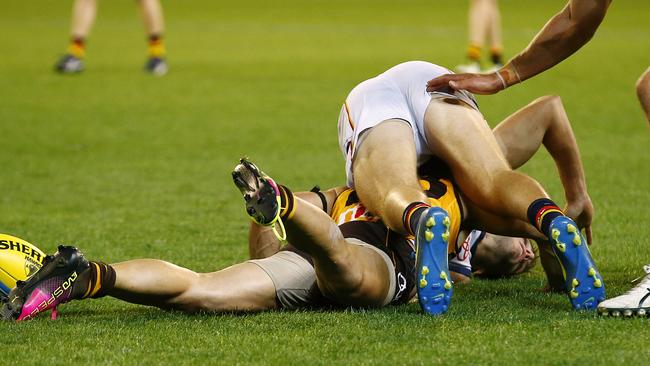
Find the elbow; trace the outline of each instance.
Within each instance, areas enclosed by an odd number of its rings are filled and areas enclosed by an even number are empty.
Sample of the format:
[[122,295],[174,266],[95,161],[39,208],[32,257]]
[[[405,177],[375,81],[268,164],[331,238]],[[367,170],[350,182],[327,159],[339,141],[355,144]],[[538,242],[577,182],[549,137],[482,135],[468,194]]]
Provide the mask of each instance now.
[[576,42],[583,44],[589,41],[594,35],[604,18],[612,0],[590,1],[591,6],[586,6],[578,11],[569,8],[570,14],[570,25],[566,35]]

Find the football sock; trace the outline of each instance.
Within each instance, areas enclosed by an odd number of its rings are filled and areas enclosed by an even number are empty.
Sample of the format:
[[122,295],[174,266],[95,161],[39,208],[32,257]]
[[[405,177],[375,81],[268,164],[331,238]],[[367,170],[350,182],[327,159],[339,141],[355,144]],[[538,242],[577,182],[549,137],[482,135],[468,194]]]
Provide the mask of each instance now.
[[467,58],[473,62],[479,62],[481,55],[481,46],[474,44],[470,43],[468,47],[467,54]]
[[492,48],[491,51],[491,60],[493,64],[496,64],[503,65],[502,58],[502,50],[499,48]]
[[80,37],[73,37],[71,40],[69,45],[67,49],[67,53],[77,58],[82,59],[85,55],[85,42],[84,38]]
[[424,211],[431,207],[429,204],[422,202],[413,202],[407,206],[403,213],[402,220],[403,225],[406,231],[410,235],[415,235],[414,233],[420,218]]
[[281,198],[280,207],[280,217],[284,220],[292,218],[295,211],[295,198],[291,190],[287,187],[282,185],[278,185],[280,192],[280,200]]
[[542,233],[550,238],[550,225],[553,219],[559,216],[564,216],[564,214],[558,206],[551,200],[547,198],[540,198],[531,203],[527,211],[528,218],[531,224],[537,228]]
[[148,52],[149,57],[154,58],[160,58],[164,57],[166,51],[164,45],[161,35],[156,34],[149,37]]
[[90,267],[80,274],[73,288],[73,298],[79,299],[92,298],[99,298],[105,296],[114,288],[116,279],[116,272],[111,266],[102,262],[90,261]]

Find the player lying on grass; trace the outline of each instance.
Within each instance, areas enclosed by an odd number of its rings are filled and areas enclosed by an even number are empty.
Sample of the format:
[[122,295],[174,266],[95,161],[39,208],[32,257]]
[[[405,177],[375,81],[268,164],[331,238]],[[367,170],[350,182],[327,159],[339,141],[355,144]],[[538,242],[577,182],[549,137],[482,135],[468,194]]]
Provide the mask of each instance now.
[[[217,312],[252,311],[325,305],[376,307],[407,302],[412,296],[416,282],[421,283],[415,276],[413,240],[389,230],[377,217],[370,214],[359,204],[354,191],[344,187],[331,189],[321,193],[309,192],[293,195],[287,188],[277,185],[251,164],[245,161],[236,167],[233,176],[236,184],[245,195],[248,213],[262,224],[270,224],[281,216],[291,245],[267,258],[240,263],[216,272],[200,274],[160,260],[142,259],[109,265],[99,262],[89,262],[73,247],[59,247],[59,252],[46,260],[43,270],[13,290],[1,311],[3,318],[24,320],[72,299],[95,298],[109,295],[126,301],[169,309]],[[554,157],[560,151],[578,149],[559,98],[545,96],[509,117],[496,128],[494,132],[513,166],[520,166],[532,156],[542,142]],[[517,223],[485,213],[463,198],[449,179],[430,177],[422,181],[429,195],[442,203],[455,219],[435,229],[437,235],[449,235],[453,243],[460,227],[492,227],[502,231]],[[505,245],[511,247],[500,256],[477,249],[475,257],[486,270],[492,258],[497,258],[494,270],[511,274],[520,272],[532,264],[532,256],[520,240],[512,239],[492,247],[491,251],[502,250]],[[253,226],[253,243],[261,232]],[[558,168],[562,172],[567,168],[559,161]],[[585,182],[573,182],[580,185],[584,190]],[[561,273],[558,286],[563,287]],[[452,285],[447,277],[445,284]]]
[[[584,227],[590,239],[591,217],[582,213],[590,208],[590,202],[580,202],[574,215],[580,225],[563,212],[534,179],[512,169],[480,112],[472,95],[466,92],[449,90],[427,93],[423,86],[427,79],[450,72],[446,68],[423,61],[413,61],[400,64],[375,77],[360,83],[349,94],[341,110],[338,125],[339,144],[345,158],[348,186],[354,187],[365,206],[380,217],[394,231],[415,235],[417,244],[416,270],[429,285],[418,287],[419,301],[426,312],[434,314],[446,311],[453,290],[440,279],[449,276],[446,257],[447,237],[435,235],[431,230],[449,220],[449,214],[435,202],[429,202],[417,179],[417,167],[432,156],[438,157],[450,167],[455,182],[468,200],[484,211],[518,223],[517,227],[509,226],[506,234],[548,238],[553,241],[552,249],[559,259],[566,277],[565,288],[575,309],[595,309],[598,302],[606,299],[602,280],[580,231]],[[566,165],[580,167],[568,173],[583,174],[578,153],[561,153],[556,157]],[[563,181],[580,181],[581,177],[560,173]]]

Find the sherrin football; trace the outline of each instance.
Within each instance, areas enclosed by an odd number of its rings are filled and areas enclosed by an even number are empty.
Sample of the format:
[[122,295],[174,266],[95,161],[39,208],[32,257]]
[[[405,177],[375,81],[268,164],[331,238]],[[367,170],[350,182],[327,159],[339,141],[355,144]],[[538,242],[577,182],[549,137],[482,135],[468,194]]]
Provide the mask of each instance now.
[[42,251],[32,244],[22,239],[4,234],[0,234],[0,297],[6,296],[15,285],[18,280],[24,281],[41,268],[45,255]]

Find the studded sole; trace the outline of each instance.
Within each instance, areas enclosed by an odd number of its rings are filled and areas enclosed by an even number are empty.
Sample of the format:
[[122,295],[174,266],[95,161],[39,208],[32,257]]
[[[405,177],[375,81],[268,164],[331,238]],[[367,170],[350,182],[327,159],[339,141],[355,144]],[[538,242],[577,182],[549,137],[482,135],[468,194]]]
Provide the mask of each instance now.
[[448,310],[453,290],[450,273],[448,267],[447,247],[449,238],[450,219],[446,211],[438,207],[432,207],[425,212],[420,219],[416,232],[416,259],[418,300],[422,309],[428,314],[434,315],[443,314]]
[[603,280],[591,256],[586,242],[573,221],[567,217],[561,216],[554,219],[551,225],[551,239],[553,250],[560,260],[566,276],[565,287],[570,301],[573,307],[578,310],[595,310],[598,304],[605,299],[605,288]]

